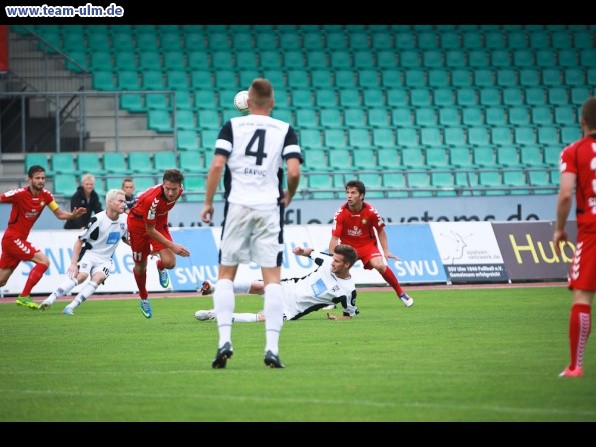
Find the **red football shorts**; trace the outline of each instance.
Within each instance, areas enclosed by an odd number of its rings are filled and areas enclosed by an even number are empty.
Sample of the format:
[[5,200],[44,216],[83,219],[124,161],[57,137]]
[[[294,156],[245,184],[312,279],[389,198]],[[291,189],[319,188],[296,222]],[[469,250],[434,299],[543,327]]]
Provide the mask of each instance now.
[[[144,223],[141,220],[141,225],[130,225],[130,219],[129,221],[129,240],[133,255],[133,260],[136,262],[141,262],[146,261],[148,256],[152,253],[168,248],[160,243],[152,239],[147,235]],[[170,241],[173,241],[167,225],[159,227],[155,227],[158,232]]]
[[2,254],[0,258],[0,269],[9,269],[14,270],[21,261],[30,261],[36,253],[40,251],[28,241],[19,238],[5,237],[2,240]]
[[382,255],[380,251],[377,246],[373,245],[367,245],[367,246],[356,248],[355,246],[359,258],[363,264],[365,269],[370,270],[373,268],[370,266],[369,262],[372,258],[381,257]]
[[577,289],[587,291],[596,291],[596,233],[586,233],[578,232],[578,238],[576,248],[569,272],[570,281],[568,285],[571,290]]

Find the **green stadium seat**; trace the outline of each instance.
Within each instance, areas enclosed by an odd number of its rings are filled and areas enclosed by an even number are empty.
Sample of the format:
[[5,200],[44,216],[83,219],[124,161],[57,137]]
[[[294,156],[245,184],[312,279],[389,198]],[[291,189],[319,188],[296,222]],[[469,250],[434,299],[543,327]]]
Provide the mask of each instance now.
[[[377,148],[382,147],[395,147],[396,143],[394,132],[393,128],[388,127],[386,128],[372,128],[372,145]],[[365,144],[365,142],[362,143]]]
[[234,62],[233,53],[227,49],[225,50],[215,50],[211,52],[211,68],[216,70],[223,69],[230,69],[235,66]]
[[187,90],[190,88],[188,76],[186,70],[180,70],[170,69],[166,74],[166,89],[178,91],[179,90]]
[[156,49],[152,50],[148,49],[143,49],[138,52],[139,69],[143,71],[148,70],[155,70],[159,69],[162,65],[161,57],[160,52]]
[[386,189],[385,193],[387,198],[404,198],[409,196],[407,189],[405,175],[401,172],[382,172],[382,181],[383,185]]
[[563,148],[557,144],[558,145],[547,145],[543,146],[543,154],[545,163],[550,166],[554,166],[558,167],[560,155]]
[[[575,87],[571,88],[571,93],[570,95],[571,103],[579,107],[583,106],[584,102],[591,96],[593,95],[594,90],[594,86],[591,86],[591,88],[585,87]],[[553,100],[550,96],[550,91],[549,96],[551,103],[558,105],[561,104]],[[561,94],[561,98],[564,96]]]
[[179,130],[177,133],[177,137],[176,146],[179,151],[191,151],[198,150],[197,137],[196,131],[192,130]]
[[446,150],[442,147],[428,147],[425,152],[426,158],[426,166],[433,168],[444,169],[449,168],[450,165]]
[[450,74],[449,70],[440,68],[433,68],[428,71],[428,82],[429,86],[434,87],[445,87],[449,86],[451,81]]
[[501,173],[497,171],[480,171],[478,175],[479,186],[489,188],[483,191],[485,195],[502,195],[506,193],[502,190],[503,184]]
[[215,85],[216,89],[226,89],[239,90],[240,88],[236,74],[235,70],[227,69],[219,69],[214,72],[214,77]]
[[490,129],[491,137],[491,144],[498,146],[505,146],[509,147],[513,142],[513,137],[511,129],[509,127],[501,126],[495,126]]
[[328,151],[329,164],[332,169],[338,171],[344,170],[351,171],[354,167],[352,163],[352,158],[350,150],[344,147],[342,148],[338,147],[332,149]]
[[407,182],[408,185],[411,189],[411,197],[431,197],[432,193],[430,181],[430,177],[429,173],[425,172],[406,172]]
[[380,172],[376,172],[372,173],[358,173],[357,179],[361,181],[365,184],[366,188],[366,197],[370,199],[371,198],[382,198],[385,196],[384,192],[384,188],[382,182],[382,177]]
[[160,48],[163,52],[180,50],[184,48],[184,44],[183,42],[181,33],[177,30],[171,30],[173,31],[161,32],[159,36]]
[[534,31],[529,33],[529,41],[530,47],[538,49],[547,49],[551,47],[550,36],[548,32],[544,31]]
[[558,65],[562,67],[577,67],[579,63],[579,56],[578,51],[574,47],[569,49],[562,49],[557,51],[557,55]]
[[455,167],[463,169],[475,167],[470,151],[467,147],[459,146],[461,147],[452,147],[448,149],[450,166],[451,165]]
[[461,127],[453,127],[449,128],[444,128],[444,141],[446,145],[451,146],[463,146],[467,144],[467,143],[464,131]]
[[321,132],[317,129],[301,129],[299,132],[299,139],[301,147],[303,147],[308,150],[311,149],[322,149],[323,147]]
[[532,168],[545,167],[548,165],[544,161],[542,151],[540,147],[535,145],[529,145],[524,147],[520,148],[520,163],[524,166]]
[[311,87],[308,71],[303,69],[292,69],[287,71],[287,84],[289,88],[299,90],[305,90]]
[[430,182],[432,186],[438,189],[435,193],[436,196],[456,196],[457,194],[455,187],[455,182],[453,174],[450,172],[431,172],[430,178]]
[[100,153],[96,152],[79,152],[76,158],[77,170],[82,173],[91,173],[96,176],[105,174],[106,172],[103,168],[102,159],[101,161]]
[[313,50],[306,51],[306,65],[309,69],[322,68],[329,68],[328,55],[325,50]]
[[428,85],[426,71],[421,69],[408,69],[404,71],[405,79],[405,86],[412,88],[422,87],[426,87]]
[[568,68],[564,70],[564,84],[571,86],[584,86],[586,83],[585,69],[581,68]]
[[320,109],[319,113],[319,117],[320,125],[325,128],[334,127],[340,126],[342,122],[341,111],[337,108],[323,108],[325,109]]
[[74,193],[77,189],[78,186],[76,174],[70,173],[66,174],[62,173],[58,173],[54,175],[53,182],[53,191],[54,195],[60,196],[64,196],[66,198],[70,198]]
[[517,50],[513,50],[513,65],[519,69],[529,68],[533,68],[535,65],[535,56],[533,50],[529,49],[521,49]]
[[358,85],[362,88],[376,88],[380,87],[380,76],[377,70],[368,69],[364,69],[359,71],[358,76]]
[[412,111],[408,108],[404,107],[398,108],[392,108],[390,114],[391,112],[391,124],[395,126],[402,127],[406,127],[414,124]]
[[417,147],[410,147],[401,150],[401,158],[402,166],[411,169],[426,169],[427,167],[425,158],[424,153],[421,148]]
[[[279,47],[285,50],[299,50],[302,46],[299,32],[285,32],[283,33],[278,33],[279,39]],[[259,33],[256,38],[256,47],[260,49],[270,49],[277,48],[276,44],[276,37],[275,33]],[[268,42],[264,41],[268,40]]]
[[507,124],[507,113],[505,107],[489,107],[485,109],[485,113],[484,118],[487,125],[495,126],[501,126]]
[[391,107],[403,107],[409,104],[408,92],[404,89],[400,88],[392,88],[386,90],[386,97],[387,105]]
[[193,110],[185,109],[177,109],[175,116],[175,123],[173,120],[172,124],[174,124],[177,129],[195,130],[199,127],[195,121],[195,115]]
[[518,79],[516,70],[509,68],[502,68],[496,71],[496,76],[497,84],[502,87],[514,87],[518,85]]
[[505,185],[510,187],[509,194],[516,195],[525,195],[529,194],[528,184],[525,172],[521,170],[505,170],[503,173],[503,182]]
[[399,53],[399,66],[403,68],[420,68],[423,66],[421,54],[418,50],[404,50]]
[[424,127],[419,129],[420,139],[421,144],[425,146],[433,147],[437,147],[442,145],[442,141],[441,130],[437,127]]
[[[173,70],[186,70],[187,64],[185,54],[183,50],[179,49],[170,49],[162,53],[163,61],[163,65],[164,70],[168,71]],[[145,65],[142,66],[145,67]]]
[[[549,125],[553,124],[553,114],[551,108],[547,106],[538,106],[531,109],[532,114],[531,115],[531,123],[539,125]],[[524,122],[519,124],[529,124]]]
[[472,154],[473,158],[474,164],[482,168],[489,169],[498,167],[494,151],[492,147],[478,147],[474,149]]
[[158,171],[155,169],[152,157],[152,152],[144,151],[132,151],[128,153],[128,162],[129,170],[135,173],[144,174],[154,174]]
[[328,70],[321,69],[311,70],[311,83],[314,88],[333,88],[333,79],[332,72]]
[[205,50],[191,50],[187,52],[187,69],[192,70],[210,70],[209,59],[209,53]]
[[367,50],[360,50],[356,49],[352,54],[352,58],[353,66],[357,69],[369,68],[376,66],[376,57],[374,52]]
[[[569,97],[567,89],[564,87],[553,87],[548,89],[548,104],[555,105],[569,105]],[[587,96],[583,99],[587,98]]]
[[578,140],[582,137],[582,130],[577,126],[561,126],[560,130],[561,134],[561,141],[565,144],[570,144]]
[[323,141],[324,145],[327,149],[346,148],[346,137],[343,129],[335,128],[323,129]]
[[135,33],[135,46],[137,49],[141,49],[145,51],[158,50],[159,48],[159,43],[157,35],[154,31],[146,30],[142,30]]
[[439,50],[427,50],[422,52],[422,61],[424,66],[430,69],[434,68],[443,67],[445,64],[445,60],[443,52]]
[[112,53],[114,58],[113,65],[115,70],[118,71],[130,70],[131,71],[136,71],[137,69],[136,54],[132,49],[130,50],[123,50]]
[[112,69],[113,64],[112,61],[112,56],[109,50],[103,51],[94,51],[89,54],[89,68],[94,71],[95,70],[104,70],[108,69],[108,70]]
[[227,31],[219,31],[207,33],[207,38],[208,46],[212,51],[223,50],[229,50],[231,47],[231,40],[228,35]]
[[154,170],[158,173],[167,169],[178,168],[177,156],[176,152],[172,151],[157,151],[153,153],[153,158]]
[[433,98],[431,90],[424,88],[411,88],[410,91],[410,102],[412,106],[419,107],[429,106],[432,104]]
[[[345,68],[350,68],[353,66],[352,57],[351,53],[349,51],[339,50],[333,50],[329,56],[330,62],[330,66],[338,69]],[[323,66],[322,64],[319,66]]]
[[540,86],[541,84],[540,74],[540,70],[536,68],[525,68],[519,71],[519,82],[521,86],[528,87],[533,87]]
[[377,163],[379,168],[386,169],[396,169],[399,165],[400,161],[398,156],[398,152],[395,148],[391,147],[382,147],[377,149]]
[[92,81],[93,89],[98,90],[105,91],[109,91],[118,90],[114,81],[114,73],[110,70],[104,70],[100,71],[98,70],[93,72],[93,79]]
[[46,176],[53,176],[54,171],[50,169],[50,165],[48,155],[40,153],[26,153],[24,157],[24,173],[27,174],[30,167],[37,165],[42,166],[46,172]]
[[260,53],[259,61],[260,65],[263,69],[275,69],[279,70],[283,66],[287,68],[291,68],[304,67],[304,59],[301,50],[291,50],[284,52],[282,56],[278,50],[272,50],[265,50]]
[[383,108],[376,108],[372,109],[368,109],[367,118],[369,126],[374,127],[387,127],[391,124],[389,123],[390,118],[387,110]]
[[562,105],[554,107],[554,122],[558,124],[569,125],[578,124],[579,122],[576,116],[575,110],[576,110],[574,106],[568,105]]
[[542,84],[546,86],[553,87],[562,85],[563,81],[563,74],[559,68],[542,68]]
[[529,184],[533,187],[534,194],[552,194],[553,190],[550,188],[545,187],[552,187],[553,185],[550,180],[550,176],[548,172],[543,170],[529,170],[528,173]]
[[375,152],[372,148],[361,147],[352,151],[353,165],[356,169],[369,170],[378,170],[379,168],[376,161]]
[[105,152],[103,155],[103,169],[109,174],[116,174],[129,175],[130,171],[129,171],[127,159],[125,153],[121,152]]
[[456,87],[472,87],[474,84],[473,76],[473,72],[466,68],[459,68],[451,70],[451,84]]
[[169,111],[171,108],[169,102],[168,95],[166,94],[149,92],[145,96],[145,105],[148,110],[160,110]]
[[365,50],[368,52],[373,53],[367,50],[372,46],[368,32],[362,30],[359,31],[349,32],[347,37],[348,41],[349,48],[356,50]]
[[[361,96],[359,91],[354,89],[343,89],[339,91],[339,105],[344,108],[357,107],[362,107],[362,101]],[[317,105],[322,106],[321,102],[317,99]],[[325,105],[328,107],[331,105]],[[333,96],[335,99],[335,94]],[[337,103],[337,100],[334,101]],[[327,90],[323,90],[327,92]]]
[[185,173],[202,173],[206,171],[206,166],[203,162],[201,154],[198,150],[190,150],[188,151],[180,152],[178,156],[180,169]]
[[[75,161],[75,156],[71,153],[52,153],[51,156],[51,161],[52,171],[57,174],[77,174],[78,170]],[[74,193],[74,190],[70,193]]]
[[479,99],[478,92],[473,88],[459,88],[456,92],[456,99],[457,105],[464,107],[475,106],[479,104]]
[[[337,107],[338,103],[338,98],[335,90],[331,89],[319,89],[315,91],[315,100],[317,107],[324,108]],[[343,96],[345,101],[351,101],[357,98],[358,104],[353,105],[359,106],[360,100],[358,92],[354,90],[340,90],[340,100]],[[351,92],[345,94],[342,92]],[[353,92],[354,96],[350,96]]]
[[522,167],[517,149],[516,147],[510,146],[505,146],[501,147],[496,147],[496,156],[498,164],[502,166],[514,168]]
[[311,196],[316,199],[332,199],[336,197],[332,191],[334,187],[333,181],[333,177],[328,173],[320,174],[322,173],[309,173],[307,181]]
[[385,68],[380,70],[381,80],[381,85],[386,88],[391,89],[401,88],[405,86],[405,82],[403,72],[402,70],[395,68]]
[[[473,85],[476,87],[492,87],[497,84],[501,85],[507,83],[511,83],[512,81],[510,77],[511,70],[499,70],[496,75],[495,72],[492,68],[483,68],[479,69],[473,70],[473,76],[474,80]],[[517,82],[516,78],[513,79]],[[500,79],[498,78],[500,73]],[[516,83],[511,85],[517,85]]]
[[457,49],[461,48],[461,39],[460,35],[458,31],[452,30],[454,31],[445,31],[438,33],[439,40],[439,44],[441,48],[446,50]]
[[361,108],[350,108],[344,110],[344,125],[349,127],[358,128],[364,128],[367,124],[366,111]]
[[304,151],[304,168],[308,171],[325,171],[329,170],[329,163],[327,157],[327,150],[319,148],[310,148]]
[[581,66],[588,68],[596,68],[596,51],[593,47],[592,49],[581,49],[579,54],[580,62]]
[[[480,126],[484,125],[485,120],[483,108],[479,107],[467,107],[462,109],[462,122],[469,126]],[[490,113],[488,112],[493,109],[487,108],[486,113]]]
[[87,61],[87,53],[83,50],[78,51],[73,51],[69,52],[65,61],[65,68],[75,73],[82,73],[89,70],[89,65]]
[[419,144],[417,131],[412,128],[397,128],[396,134],[397,144],[399,147],[406,148],[418,148]]
[[403,50],[407,49],[414,50],[418,48],[416,40],[416,34],[409,32],[397,32],[394,36],[395,40],[394,45],[395,43],[395,48],[399,50]]
[[160,70],[152,70],[144,69],[141,73],[141,88],[145,90],[165,90],[164,73]]
[[556,145],[560,144],[560,140],[558,130],[557,128],[553,126],[543,127],[538,128],[538,142],[545,145]]
[[146,174],[142,174],[144,175],[139,175],[135,176],[134,180],[135,186],[135,190],[137,193],[141,193],[154,186],[157,184],[155,176]]
[[371,32],[371,44],[372,48],[379,50],[386,50],[393,49],[394,45],[393,34],[384,31],[380,32]]
[[439,123],[444,126],[458,126],[462,124],[462,119],[460,114],[459,109],[451,107],[444,108],[439,108]]
[[522,30],[517,31],[509,31],[507,34],[507,47],[511,49],[525,49],[529,47],[529,41],[527,33]]
[[445,55],[445,66],[453,68],[463,68],[467,67],[467,57],[466,52],[462,49],[455,49],[451,50],[448,50]]
[[[368,129],[364,128],[349,128],[347,132],[348,138],[348,145],[352,148],[367,148],[371,147],[371,136]],[[374,142],[374,136],[373,138],[373,145],[379,145]],[[381,129],[374,129],[373,131],[378,131]]]
[[417,32],[417,48],[433,50],[439,48],[439,42],[438,33],[434,31],[422,32]]
[[523,90],[518,87],[510,87],[502,89],[503,104],[507,106],[520,106],[525,104]]
[[487,67],[491,65],[489,54],[486,50],[482,49],[474,49],[468,52],[468,66],[475,68],[480,68]]
[[476,146],[486,146],[489,142],[489,137],[488,132],[486,128],[479,128],[473,127],[468,129],[468,141],[471,145]]
[[[134,91],[136,90],[140,90],[139,77],[139,73],[135,70],[121,70],[117,72],[118,85],[117,89],[126,91],[130,90]],[[94,74],[94,75],[99,72],[95,72]]]
[[514,129],[514,139],[516,144],[524,146],[531,146],[536,144],[536,131],[534,126],[519,126]]
[[535,60],[536,58],[535,64],[540,67],[550,67],[557,66],[557,61],[556,50],[550,49],[541,49],[535,51]]

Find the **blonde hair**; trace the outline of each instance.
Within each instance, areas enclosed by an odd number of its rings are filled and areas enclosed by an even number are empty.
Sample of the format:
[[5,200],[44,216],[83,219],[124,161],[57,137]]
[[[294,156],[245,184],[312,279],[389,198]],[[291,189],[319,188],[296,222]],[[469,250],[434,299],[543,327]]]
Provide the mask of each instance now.
[[121,195],[125,197],[125,194],[123,190],[119,189],[112,189],[107,192],[105,197],[106,205],[107,206],[109,201],[115,201],[117,196]]
[[82,184],[87,181],[91,181],[91,182],[95,183],[95,178],[93,174],[87,173],[88,174],[84,174],[81,178],[81,184]]

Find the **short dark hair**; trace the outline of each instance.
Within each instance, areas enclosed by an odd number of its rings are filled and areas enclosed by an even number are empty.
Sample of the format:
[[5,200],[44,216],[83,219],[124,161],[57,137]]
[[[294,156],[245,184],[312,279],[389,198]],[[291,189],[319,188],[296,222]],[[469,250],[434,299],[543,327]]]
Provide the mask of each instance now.
[[583,105],[582,110],[582,117],[586,125],[591,131],[596,130],[596,97],[592,96],[592,97],[588,98]]
[[358,256],[356,250],[352,246],[345,244],[338,244],[334,249],[334,254],[338,254],[343,256],[345,261],[348,262],[351,268],[358,260]]
[[33,165],[29,168],[28,173],[28,178],[33,178],[35,174],[39,172],[43,172],[45,173],[46,171],[44,167],[40,165]]
[[359,192],[361,194],[365,195],[366,191],[366,189],[364,183],[358,180],[351,180],[346,183],[345,188],[346,190],[351,187],[356,188]]
[[163,179],[163,181],[169,181],[173,183],[178,183],[182,184],[184,179],[184,176],[180,170],[176,169],[169,169],[164,172]]

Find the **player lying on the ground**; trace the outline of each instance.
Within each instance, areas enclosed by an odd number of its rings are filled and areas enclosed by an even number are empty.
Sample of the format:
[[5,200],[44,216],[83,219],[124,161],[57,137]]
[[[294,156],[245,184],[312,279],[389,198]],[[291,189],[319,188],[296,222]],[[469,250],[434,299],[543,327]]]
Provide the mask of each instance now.
[[[292,250],[294,254],[312,258],[317,267],[313,272],[301,278],[290,278],[281,280],[282,290],[284,320],[296,320],[307,314],[337,303],[342,305],[343,314],[339,316],[332,315],[328,313],[327,317],[332,320],[350,319],[359,313],[356,303],[356,285],[350,274],[350,269],[358,259],[356,251],[350,245],[340,244],[335,247],[335,253],[331,255],[327,253],[318,253],[314,257],[312,248],[296,247]],[[263,281],[256,281],[249,284],[245,283],[234,282],[234,293],[247,293],[263,295],[264,291]],[[233,313],[233,322],[256,322],[265,320],[264,312],[254,313]],[[214,309],[208,310],[198,310],[194,315],[199,320],[211,320],[216,319]],[[206,281],[203,286],[203,294],[210,294],[215,289]]]

